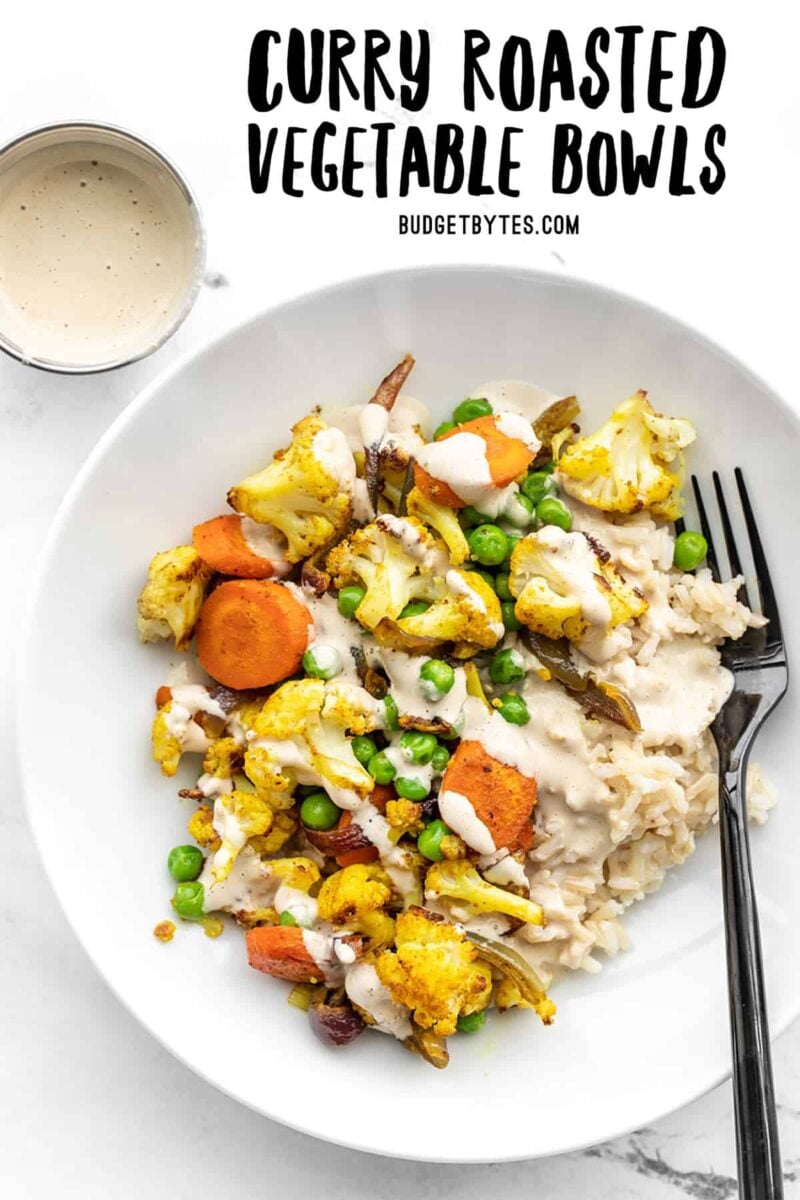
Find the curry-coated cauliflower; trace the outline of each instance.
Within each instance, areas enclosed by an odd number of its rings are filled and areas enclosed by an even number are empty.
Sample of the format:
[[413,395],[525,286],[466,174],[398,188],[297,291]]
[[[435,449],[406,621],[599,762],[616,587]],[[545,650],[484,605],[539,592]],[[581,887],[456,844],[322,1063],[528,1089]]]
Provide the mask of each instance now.
[[169,717],[172,707],[171,701],[159,709],[152,723],[152,742],[153,758],[160,766],[163,773],[171,778],[176,774],[182,754],[182,747],[181,742],[170,729]]
[[217,797],[214,806],[213,827],[222,842],[214,854],[212,862],[212,875],[215,882],[220,882],[226,879],[239,853],[252,836],[268,834],[274,821],[273,809],[257,793],[234,790]]
[[201,846],[216,850],[221,844],[221,840],[213,825],[214,815],[212,808],[206,805],[201,805],[192,815],[188,821],[187,830],[190,836]]
[[309,678],[285,682],[269,697],[253,727],[255,738],[248,746],[245,756],[245,773],[261,792],[269,795],[271,790],[287,793],[298,783],[315,783],[323,787],[340,806],[352,808],[371,791],[374,785],[372,778],[354,756],[347,734],[364,734],[380,727],[384,719],[382,707],[366,690],[354,684]]
[[427,497],[415,486],[407,495],[407,511],[409,515],[437,532],[445,543],[448,549],[452,566],[459,566],[470,557],[469,545],[455,510],[446,506],[438,504]]
[[142,642],[156,642],[174,637],[177,651],[187,650],[193,634],[208,585],[213,573],[192,546],[182,545],[155,555],[149,566],[147,580],[138,599],[137,631]]
[[262,524],[268,524],[280,530],[287,540],[286,558],[291,562],[297,562],[323,546],[345,527],[351,515],[355,464],[344,434],[328,426],[318,415],[313,414],[304,418],[293,427],[293,438],[289,447],[277,454],[269,466],[244,480],[228,492],[228,503],[237,511]]
[[684,418],[668,418],[654,412],[645,392],[640,390],[618,407],[604,425],[595,433],[581,438],[563,451],[558,462],[559,475],[567,492],[586,504],[609,512],[632,513],[647,507],[654,516],[674,522],[683,511],[681,492],[684,475],[683,449],[695,440],[696,433],[691,423]]
[[500,913],[533,925],[545,924],[543,910],[539,905],[528,899],[507,891],[484,880],[469,860],[438,861],[430,867],[426,876],[425,893],[428,898],[435,899],[441,896],[467,903],[477,912]]
[[470,648],[488,649],[494,647],[504,634],[500,601],[494,589],[477,573],[453,568],[445,576],[446,591],[423,612],[400,619],[396,622],[398,628],[407,635],[457,643],[466,651]]
[[344,928],[370,938],[374,945],[389,945],[394,938],[395,922],[385,910],[392,900],[392,887],[390,878],[378,864],[357,864],[343,868],[327,878],[320,889],[317,899],[320,919],[330,921],[335,928]]
[[613,629],[644,614],[649,605],[639,591],[629,585],[616,570],[604,548],[581,532],[566,532],[551,524],[521,539],[513,550],[510,563],[509,587],[516,600],[515,613],[518,621],[543,636],[555,639],[566,637],[594,657],[603,657],[602,644]]
[[467,940],[463,932],[438,915],[413,906],[397,918],[395,936],[396,950],[386,950],[376,959],[376,970],[379,978],[396,1002],[412,1010],[415,1022],[424,1029],[431,1029],[441,1037],[455,1033],[458,1017],[485,1009],[491,996],[492,982],[490,969],[478,959],[476,948]]
[[269,865],[270,875],[278,884],[306,893],[320,880],[320,872],[318,866],[309,858],[301,856],[292,857],[272,860]]
[[334,548],[327,557],[326,568],[338,588],[359,582],[367,591],[355,612],[357,620],[368,629],[373,629],[384,619],[396,619],[409,601],[417,599],[433,600],[444,594],[444,580],[449,567],[449,559],[444,545],[415,518],[403,518],[384,513],[373,522],[360,528]]
[[226,736],[214,740],[208,747],[203,762],[203,773],[222,780],[231,779],[236,771],[241,769],[243,752],[241,747],[236,739]]

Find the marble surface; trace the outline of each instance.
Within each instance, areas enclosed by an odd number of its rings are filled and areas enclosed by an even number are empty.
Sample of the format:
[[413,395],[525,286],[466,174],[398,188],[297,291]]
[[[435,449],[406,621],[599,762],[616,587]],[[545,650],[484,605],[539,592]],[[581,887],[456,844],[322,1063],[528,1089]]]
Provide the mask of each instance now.
[[[0,812],[0,1072],[3,1081],[0,1192],[15,1197],[103,1197],[189,1197],[197,1191],[223,1196],[251,1190],[337,1197],[479,1197],[489,1189],[509,1195],[724,1199],[736,1194],[730,1089],[726,1084],[669,1118],[610,1144],[543,1162],[471,1167],[392,1163],[324,1145],[270,1123],[209,1088],[155,1044],[103,985],[67,927],[41,867],[24,818],[13,748],[13,659],[39,547],[69,481],[100,434],[147,381],[182,353],[259,308],[346,274],[423,261],[510,261],[592,276],[673,310],[731,347],[792,401],[797,307],[782,295],[798,264],[791,231],[799,148],[793,124],[798,98],[791,57],[792,34],[770,41],[770,2],[760,6],[766,20],[754,28],[718,2],[704,5],[704,19],[715,20],[729,41],[730,67],[724,105],[730,136],[730,182],[716,199],[527,203],[533,211],[580,212],[583,232],[571,239],[402,239],[395,233],[396,204],[251,196],[247,189],[243,131],[248,118],[244,79],[250,36],[265,20],[262,5],[242,1],[224,24],[202,21],[195,6],[141,1],[121,43],[107,7],[89,0],[62,7],[53,1],[5,15],[3,69],[0,79],[0,139],[43,120],[78,114],[114,120],[152,136],[185,168],[201,197],[209,230],[209,269],[196,309],[175,340],[149,361],[108,376],[71,380],[33,372],[8,359],[0,360],[0,555],[6,567],[0,601],[0,715],[6,773]],[[775,1062],[788,1195],[800,1195],[800,1024],[776,1041]],[[354,28],[375,23],[374,6],[338,0],[335,20]],[[436,25],[434,43],[443,53],[451,35],[477,20],[481,7],[468,1],[457,26]],[[496,30],[531,24],[528,5],[510,4]],[[403,7],[406,28],[431,23],[426,7],[413,1]],[[269,23],[284,27],[299,17],[287,3],[271,5]],[[562,23],[588,28],[590,6],[577,2]],[[331,23],[315,0],[305,5],[304,23]],[[614,21],[631,18],[632,4],[615,3]],[[758,111],[753,106],[752,79],[758,79]],[[770,178],[769,205],[764,199],[763,178]]]

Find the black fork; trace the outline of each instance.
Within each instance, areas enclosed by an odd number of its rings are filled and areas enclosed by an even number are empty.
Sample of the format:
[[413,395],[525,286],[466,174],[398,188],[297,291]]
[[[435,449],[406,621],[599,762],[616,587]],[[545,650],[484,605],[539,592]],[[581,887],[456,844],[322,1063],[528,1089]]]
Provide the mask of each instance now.
[[[758,914],[753,882],[746,807],[746,771],[750,750],[758,730],[787,691],[788,670],[777,603],[761,541],[741,470],[736,468],[735,477],[755,570],[761,612],[769,621],[762,629],[749,629],[739,641],[726,641],[721,650],[722,662],[734,673],[733,693],[714,721],[712,731],[719,753],[719,817],[731,1032],[739,1193],[742,1200],[782,1200],[783,1190]],[[715,471],[712,478],[731,577],[743,572],[720,476]],[[714,545],[706,508],[697,478],[691,478],[702,531],[708,543],[707,563],[715,580],[721,580],[721,560]],[[753,607],[744,580],[737,593],[740,600]]]

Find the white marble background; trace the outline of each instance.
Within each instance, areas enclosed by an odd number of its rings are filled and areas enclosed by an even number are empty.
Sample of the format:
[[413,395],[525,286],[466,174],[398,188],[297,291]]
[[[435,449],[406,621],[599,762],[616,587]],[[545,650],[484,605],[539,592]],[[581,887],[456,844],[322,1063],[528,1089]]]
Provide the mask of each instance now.
[[[702,19],[721,28],[729,48],[728,79],[717,110],[728,126],[728,183],[717,198],[558,201],[548,198],[542,172],[531,171],[525,206],[534,212],[581,212],[582,233],[572,239],[401,239],[394,233],[394,204],[249,195],[243,140],[249,112],[244,84],[249,39],[259,26],[315,25],[396,29],[398,23],[357,0],[215,6],[147,0],[128,10],[91,0],[33,0],[4,10],[0,47],[0,140],[41,121],[79,116],[116,121],[151,137],[183,166],[199,193],[209,228],[208,274],[196,309],[175,341],[148,362],[110,376],[72,380],[38,374],[4,358],[0,365],[0,562],[0,730],[11,731],[14,701],[10,667],[34,566],[45,531],[74,473],[103,430],[147,381],[179,355],[251,312],[323,282],[381,267],[428,261],[511,261],[595,277],[673,310],[729,346],[795,402],[798,147],[797,16],[772,0],[738,15],[718,0],[703,5]],[[41,868],[25,822],[10,733],[6,732],[0,839],[0,1193],[12,1197],[151,1198],[258,1193],[342,1197],[449,1197],[472,1200],[491,1190],[510,1196],[723,1200],[736,1195],[729,1087],[724,1086],[669,1118],[603,1147],[536,1163],[471,1167],[392,1163],[318,1143],[270,1123],[212,1090],[157,1046],[107,991],[68,929]],[[549,22],[579,32],[597,22],[598,6],[576,1],[534,20],[532,6],[507,0],[488,13],[470,0],[451,18],[434,23],[434,53],[442,75],[432,118],[451,119],[455,107],[446,104],[447,55],[458,58],[460,31],[469,25],[532,36]],[[777,1041],[775,1055],[788,1195],[800,1195],[800,1025]],[[695,5],[651,3],[646,25],[677,28],[700,19]],[[642,6],[613,0],[601,6],[604,25],[641,19]],[[429,6],[406,0],[401,21],[409,29],[431,24]],[[628,123],[647,127],[647,114]]]

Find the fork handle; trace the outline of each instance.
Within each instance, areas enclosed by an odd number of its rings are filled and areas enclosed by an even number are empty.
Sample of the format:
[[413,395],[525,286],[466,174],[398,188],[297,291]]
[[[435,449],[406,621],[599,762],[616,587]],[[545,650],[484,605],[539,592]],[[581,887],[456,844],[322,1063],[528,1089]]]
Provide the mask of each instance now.
[[720,774],[720,837],[728,975],[739,1192],[740,1200],[782,1200],[784,1194],[775,1101],[760,936],[746,816],[745,757],[735,769]]

